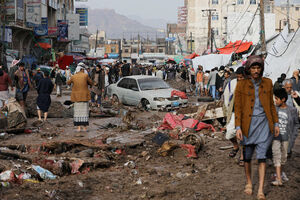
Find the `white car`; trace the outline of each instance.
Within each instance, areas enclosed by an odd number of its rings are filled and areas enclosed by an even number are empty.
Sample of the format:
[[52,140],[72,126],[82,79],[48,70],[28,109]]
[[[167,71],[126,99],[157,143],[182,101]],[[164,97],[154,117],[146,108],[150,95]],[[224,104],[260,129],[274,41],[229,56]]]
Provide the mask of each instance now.
[[107,91],[108,96],[113,97],[115,100],[127,105],[133,105],[137,106],[140,105],[146,109],[163,110],[167,109],[168,110],[174,108],[182,107],[186,107],[188,103],[188,99],[183,99],[177,96],[171,97],[171,93],[174,89],[169,86],[166,82],[161,79],[156,77],[139,75],[137,76],[131,76],[125,77],[119,80],[116,84],[112,84],[108,86]]

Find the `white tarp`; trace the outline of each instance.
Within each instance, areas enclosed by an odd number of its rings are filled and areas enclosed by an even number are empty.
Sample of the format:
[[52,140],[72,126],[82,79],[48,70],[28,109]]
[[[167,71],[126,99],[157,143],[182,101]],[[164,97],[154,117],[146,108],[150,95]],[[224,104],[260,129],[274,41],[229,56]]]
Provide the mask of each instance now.
[[232,54],[211,54],[209,55],[205,55],[198,57],[197,57],[192,60],[193,62],[193,66],[195,70],[198,68],[198,64],[199,65],[203,66],[204,70],[210,70],[216,67],[218,67],[218,68],[223,65],[224,66],[230,63],[231,62],[231,58]]
[[271,79],[274,83],[282,73],[286,74],[288,78],[292,77],[293,71],[300,68],[300,53],[299,49],[300,43],[300,32],[299,27],[295,33],[289,33],[286,26],[284,29],[276,39],[270,50],[268,48],[268,55],[265,61],[265,76]]

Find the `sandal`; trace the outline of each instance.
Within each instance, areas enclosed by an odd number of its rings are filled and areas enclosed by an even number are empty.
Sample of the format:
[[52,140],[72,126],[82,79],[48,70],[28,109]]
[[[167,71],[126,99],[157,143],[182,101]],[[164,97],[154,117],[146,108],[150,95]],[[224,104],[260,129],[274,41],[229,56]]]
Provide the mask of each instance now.
[[233,157],[231,158],[235,157],[239,150],[239,148],[235,149],[234,149],[229,153],[229,157]]
[[275,186],[282,186],[283,184],[281,180],[276,179],[276,180],[271,182],[272,185]]
[[239,158],[238,160],[238,164],[240,167],[244,167],[244,160]]
[[248,195],[252,195],[252,185],[248,184],[245,186],[245,188],[244,193]]
[[264,194],[263,193],[259,193],[258,195],[257,193],[257,200],[266,200],[266,198]]

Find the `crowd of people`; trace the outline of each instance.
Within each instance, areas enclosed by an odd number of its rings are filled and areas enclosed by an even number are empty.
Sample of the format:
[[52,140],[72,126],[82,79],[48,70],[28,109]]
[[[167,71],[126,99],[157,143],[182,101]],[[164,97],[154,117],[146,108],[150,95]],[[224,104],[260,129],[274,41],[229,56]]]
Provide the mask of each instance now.
[[79,132],[86,132],[89,124],[89,104],[101,108],[102,99],[106,96],[105,88],[110,84],[115,83],[122,77],[133,75],[142,75],[155,76],[164,80],[175,80],[179,76],[183,81],[188,82],[194,87],[194,96],[209,96],[216,100],[223,100],[226,131],[226,137],[234,146],[228,157],[234,158],[240,150],[239,159],[239,164],[245,168],[246,180],[245,193],[251,196],[253,189],[251,170],[251,161],[254,150],[259,164],[259,178],[258,199],[265,199],[264,190],[264,182],[267,159],[272,159],[276,172],[276,177],[271,185],[280,186],[288,179],[282,168],[290,157],[298,134],[300,103],[300,89],[299,70],[294,71],[293,76],[289,79],[283,73],[273,85],[271,80],[263,77],[264,67],[264,60],[259,56],[250,56],[244,66],[235,69],[222,66],[205,71],[203,66],[199,65],[196,70],[192,66],[184,65],[169,64],[158,66],[145,66],[123,62],[105,65],[98,64],[91,67],[83,63],[78,64],[75,71],[71,72],[70,67],[62,71],[57,65],[49,72],[37,68],[34,76],[26,69],[24,63],[12,66],[8,74],[0,66],[0,103],[4,106],[9,101],[9,90],[24,109],[29,88],[35,88],[38,95],[36,102],[38,115],[38,119],[42,121],[42,113],[44,113],[44,120],[47,120],[47,114],[51,104],[51,93],[55,87],[57,97],[61,97],[63,85],[67,83],[67,89],[72,89],[71,100],[74,104],[74,124]]

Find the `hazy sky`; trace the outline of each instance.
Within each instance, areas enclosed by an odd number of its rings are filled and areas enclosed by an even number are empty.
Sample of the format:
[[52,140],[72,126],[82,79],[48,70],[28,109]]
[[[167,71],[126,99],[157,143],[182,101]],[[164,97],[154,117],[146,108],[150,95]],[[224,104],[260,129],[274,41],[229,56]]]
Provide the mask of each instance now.
[[171,22],[177,22],[177,8],[183,5],[184,0],[88,0],[88,3],[83,3],[92,8],[104,8],[115,9],[117,13],[129,16],[136,15],[146,19],[162,18],[167,20]]

